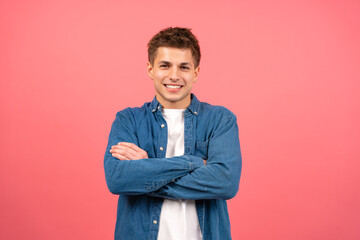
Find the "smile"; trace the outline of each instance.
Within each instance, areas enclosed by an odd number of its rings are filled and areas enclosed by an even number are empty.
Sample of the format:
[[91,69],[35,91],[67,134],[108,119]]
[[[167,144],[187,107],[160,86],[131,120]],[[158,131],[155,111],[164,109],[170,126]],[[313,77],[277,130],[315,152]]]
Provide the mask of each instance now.
[[164,84],[165,86],[166,87],[170,89],[178,89],[182,87],[183,86],[177,85],[170,85]]

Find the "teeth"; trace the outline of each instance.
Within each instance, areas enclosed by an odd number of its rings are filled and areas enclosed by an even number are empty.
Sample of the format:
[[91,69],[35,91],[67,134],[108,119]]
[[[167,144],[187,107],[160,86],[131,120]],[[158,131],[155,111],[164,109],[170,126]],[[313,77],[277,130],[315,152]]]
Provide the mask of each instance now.
[[181,87],[181,86],[170,85],[166,85],[167,88],[173,89],[177,89]]

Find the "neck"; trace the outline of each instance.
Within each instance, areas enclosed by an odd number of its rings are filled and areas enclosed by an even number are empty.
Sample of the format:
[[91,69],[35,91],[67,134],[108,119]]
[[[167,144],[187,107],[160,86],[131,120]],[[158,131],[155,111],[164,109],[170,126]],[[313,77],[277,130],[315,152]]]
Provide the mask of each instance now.
[[167,109],[185,109],[189,106],[191,102],[191,98],[190,94],[183,99],[179,101],[170,101],[166,100],[163,98],[158,94],[156,94],[156,98],[158,101],[162,106],[162,108]]

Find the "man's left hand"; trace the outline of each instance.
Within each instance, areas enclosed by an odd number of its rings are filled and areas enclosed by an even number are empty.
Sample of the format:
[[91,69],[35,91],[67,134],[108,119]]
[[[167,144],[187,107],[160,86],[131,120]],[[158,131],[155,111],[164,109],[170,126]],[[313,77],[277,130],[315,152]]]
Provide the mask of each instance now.
[[110,153],[112,153],[112,156],[117,158],[120,160],[136,160],[148,158],[148,155],[146,151],[140,148],[136,145],[132,143],[126,142],[120,142],[116,145],[113,145],[110,150]]

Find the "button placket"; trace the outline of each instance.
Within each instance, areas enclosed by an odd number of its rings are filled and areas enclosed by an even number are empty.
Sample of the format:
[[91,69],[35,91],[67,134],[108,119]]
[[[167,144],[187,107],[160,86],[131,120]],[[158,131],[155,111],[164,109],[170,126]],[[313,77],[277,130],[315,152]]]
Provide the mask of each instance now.
[[184,125],[185,123],[184,136],[185,150],[184,148],[185,154],[192,154],[192,149],[193,133],[193,128],[192,130],[193,125],[192,120],[193,122],[193,115],[189,112],[188,112],[185,114]]
[[[159,131],[159,139],[157,147],[157,157],[162,158],[163,158],[166,156],[166,152],[167,138],[167,131],[165,131],[167,128],[166,122],[162,115],[161,111],[158,111],[157,114],[159,126],[160,127],[158,131]],[[160,107],[159,105],[158,107]]]

